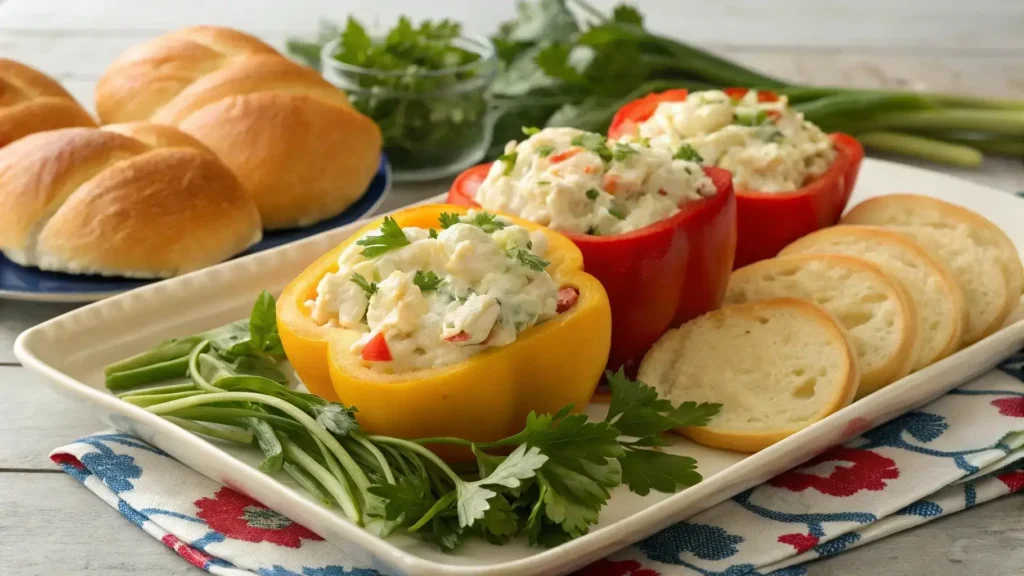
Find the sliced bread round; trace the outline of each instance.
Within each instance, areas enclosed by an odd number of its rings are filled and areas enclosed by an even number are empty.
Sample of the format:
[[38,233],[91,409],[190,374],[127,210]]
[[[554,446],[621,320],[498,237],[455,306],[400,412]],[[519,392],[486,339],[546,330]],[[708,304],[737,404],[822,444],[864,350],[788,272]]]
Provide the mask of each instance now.
[[948,269],[933,258],[926,250],[902,233],[880,227],[856,226],[839,226],[820,230],[796,241],[782,250],[779,255],[810,254],[845,254],[860,257],[874,264],[901,283],[910,295],[915,306],[918,319],[918,342],[913,370],[921,369],[957,350],[966,318],[966,307],[963,294],[956,279]]
[[842,220],[841,224],[853,224],[887,226],[907,234],[934,254],[958,279],[967,301],[969,320],[962,339],[962,345],[968,345],[998,330],[1019,304],[1024,284],[1024,276],[1019,255],[1013,243],[1000,228],[987,219],[965,208],[926,196],[906,194],[896,194],[869,199],[853,208]]
[[725,299],[725,304],[736,304],[770,298],[790,297],[817,303],[835,316],[849,333],[858,361],[861,377],[857,397],[862,397],[907,375],[913,367],[918,325],[913,301],[899,282],[890,278],[876,266],[863,259],[845,255],[826,254],[822,255],[796,255],[764,260],[734,271],[730,279]]
[[721,411],[707,426],[684,428],[678,431],[704,445],[743,452],[754,452],[769,446],[848,405],[853,399],[859,381],[856,357],[845,332],[833,316],[818,306],[797,299],[781,298],[730,306],[708,313],[664,334],[646,355],[640,365],[638,377],[675,404],[684,401],[722,403]]

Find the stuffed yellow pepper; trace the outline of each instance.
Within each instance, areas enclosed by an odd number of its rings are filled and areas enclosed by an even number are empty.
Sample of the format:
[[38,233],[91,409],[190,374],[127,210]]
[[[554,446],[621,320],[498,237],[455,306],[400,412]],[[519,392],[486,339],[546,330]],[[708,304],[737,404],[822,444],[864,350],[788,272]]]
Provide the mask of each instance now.
[[610,345],[611,319],[608,298],[599,281],[584,272],[581,253],[566,237],[528,221],[447,205],[413,207],[372,223],[312,264],[286,288],[277,303],[278,328],[288,358],[308,389],[317,395],[357,407],[360,424],[373,433],[412,438],[455,436],[476,441],[494,441],[520,431],[529,412],[554,412],[571,403],[579,410],[587,404],[606,364]]

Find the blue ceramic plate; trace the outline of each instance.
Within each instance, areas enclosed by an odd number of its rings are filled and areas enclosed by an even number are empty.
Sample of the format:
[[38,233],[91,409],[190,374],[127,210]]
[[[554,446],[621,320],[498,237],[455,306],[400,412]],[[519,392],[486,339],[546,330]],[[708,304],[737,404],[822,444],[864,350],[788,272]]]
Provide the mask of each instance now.
[[[76,275],[42,271],[33,267],[21,267],[0,254],[0,298],[53,302],[89,302],[99,300],[155,281],[91,275]],[[370,215],[378,208],[390,190],[391,180],[391,169],[386,157],[382,156],[378,170],[364,195],[355,203],[338,216],[306,228],[265,232],[263,239],[240,255],[254,253],[296,241],[353,222]]]

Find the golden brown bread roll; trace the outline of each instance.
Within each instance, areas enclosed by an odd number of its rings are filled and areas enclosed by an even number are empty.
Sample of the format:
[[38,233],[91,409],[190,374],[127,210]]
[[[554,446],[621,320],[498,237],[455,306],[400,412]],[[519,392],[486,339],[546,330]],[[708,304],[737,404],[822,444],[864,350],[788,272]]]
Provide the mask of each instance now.
[[144,120],[176,126],[206,144],[231,168],[254,197],[266,228],[277,229],[309,225],[341,213],[364,193],[378,166],[382,135],[372,120],[352,108],[346,95],[313,70],[291,62],[259,40],[232,29],[205,26],[179,30],[134,47],[115,60],[97,84],[96,104],[103,123]]
[[109,125],[103,128],[68,128],[30,135],[0,149],[0,251],[15,262],[54,271],[146,278],[171,276],[221,262],[259,241],[262,233],[258,210],[250,194],[227,167],[203,144],[172,127],[143,123]]
[[95,121],[56,81],[31,68],[11,60],[0,58],[0,148],[28,134],[67,127],[95,127]]

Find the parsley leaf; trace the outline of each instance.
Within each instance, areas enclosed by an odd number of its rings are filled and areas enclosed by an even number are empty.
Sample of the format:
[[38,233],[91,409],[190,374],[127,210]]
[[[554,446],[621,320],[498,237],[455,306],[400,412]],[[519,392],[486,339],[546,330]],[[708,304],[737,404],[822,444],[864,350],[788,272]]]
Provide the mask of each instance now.
[[441,213],[439,217],[439,221],[443,229],[447,229],[456,224],[462,223],[459,215],[455,213]]
[[541,145],[536,148],[537,153],[541,158],[545,158],[549,156],[555,150],[554,146],[546,145]]
[[536,134],[540,132],[540,129],[534,126],[529,127],[525,126],[521,128],[524,135],[531,136]]
[[673,159],[683,160],[692,162],[703,163],[704,159],[690,144],[682,144],[674,154]]
[[638,153],[636,149],[628,145],[618,141],[614,146],[613,153],[613,159],[620,162],[625,161]]
[[585,194],[588,199],[592,200],[596,200],[599,196],[599,191],[595,189],[592,188],[587,190]]
[[385,217],[381,225],[380,230],[381,234],[366,236],[357,240],[356,244],[364,247],[362,255],[367,258],[374,258],[392,250],[397,249],[410,244],[401,228],[392,217]]
[[404,515],[407,522],[411,524],[426,514],[435,502],[430,493],[430,486],[419,477],[411,476],[404,476],[395,484],[382,483],[371,486],[368,490],[371,494],[378,496],[385,501],[384,510],[384,518],[389,521],[399,520]]
[[314,408],[316,422],[321,425],[336,436],[346,436],[354,432],[358,432],[360,428],[358,423],[355,418],[354,413],[358,411],[355,407],[347,407],[339,403],[331,402],[323,406],[318,406]]
[[535,447],[527,448],[527,444],[522,444],[506,458],[487,476],[476,482],[461,482],[456,486],[457,494],[456,505],[460,526],[467,527],[472,526],[476,520],[483,518],[490,505],[489,501],[498,493],[485,487],[489,486],[509,488],[518,488],[524,479],[532,478],[538,469],[549,459]]
[[674,493],[682,487],[687,487],[698,483],[703,479],[696,469],[696,461],[692,458],[679,456],[657,451],[632,449],[627,451],[625,456],[617,461],[622,465],[622,481],[633,492],[644,497],[652,490],[664,493]]
[[414,275],[413,282],[422,292],[426,292],[436,290],[442,281],[434,272],[430,271],[425,272],[417,270]]
[[608,207],[608,213],[612,216],[620,220],[625,220],[626,216],[621,210],[615,207]]
[[613,158],[613,154],[607,145],[607,140],[603,135],[592,132],[585,132],[576,136],[571,140],[571,144],[575,146],[580,146],[595,153],[605,162],[610,162]]
[[641,382],[631,380],[625,376],[622,368],[616,373],[607,372],[608,383],[611,390],[611,399],[606,420],[624,435],[642,438],[668,431],[674,428],[706,425],[721,408],[721,404],[685,402],[676,407],[667,399],[659,398],[655,389]]
[[515,165],[518,155],[516,151],[511,152],[500,155],[497,159],[499,162],[503,162],[505,165],[503,173],[505,176],[510,175]]
[[637,26],[641,26],[643,22],[643,18],[640,12],[635,7],[625,4],[620,4],[614,7],[612,15],[612,20],[617,23],[630,24]]
[[485,232],[490,234],[498,230],[504,229],[507,225],[504,221],[500,220],[496,215],[488,212],[476,212],[472,220],[466,223],[479,227]]
[[368,282],[365,277],[357,273],[353,273],[350,280],[361,288],[366,294],[368,298],[377,293],[378,287],[376,283]]
[[490,506],[480,520],[483,537],[493,544],[502,544],[519,532],[519,518],[512,506],[504,496],[499,495],[489,500]]
[[755,127],[764,124],[768,121],[767,113],[763,110],[757,110],[755,113],[747,110],[743,110],[736,113],[734,119],[734,124]]
[[438,235],[438,233],[436,229],[432,228],[430,228],[428,234],[429,238],[432,239],[437,239]]
[[517,245],[513,244],[506,252],[509,257],[536,271],[541,272],[550,264],[550,262],[534,254],[527,249],[520,249]]

